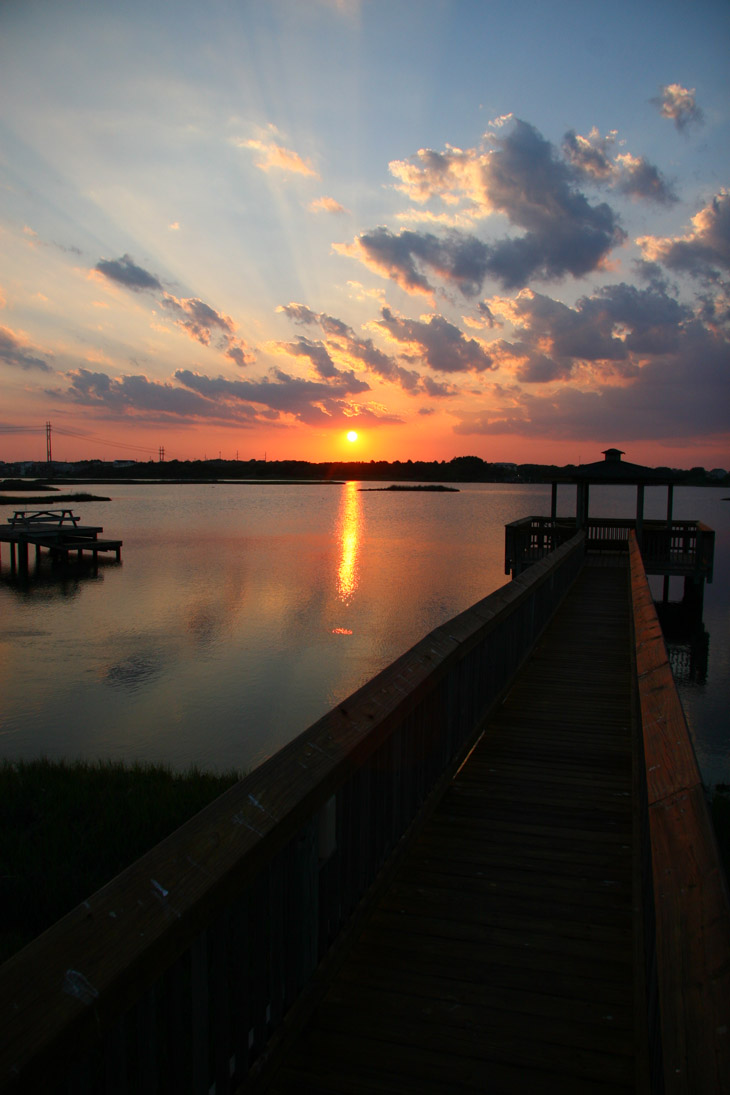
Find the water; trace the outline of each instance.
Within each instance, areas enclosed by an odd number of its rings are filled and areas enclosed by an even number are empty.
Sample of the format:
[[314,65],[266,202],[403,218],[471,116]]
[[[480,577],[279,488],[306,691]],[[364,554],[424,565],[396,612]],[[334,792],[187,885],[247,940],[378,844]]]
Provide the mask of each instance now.
[[[40,572],[24,585],[10,577],[6,545],[0,579],[0,755],[15,759],[40,755],[162,762],[182,771],[192,763],[214,770],[251,770],[433,628],[508,581],[503,572],[505,523],[522,516],[549,512],[550,486],[462,484],[458,493],[377,492],[350,485],[117,485],[97,491],[113,494],[112,502],[77,505],[84,523],[103,525],[107,536],[123,538],[122,565],[100,564],[97,574],[74,569],[60,579],[44,557]],[[730,503],[721,501],[727,490],[675,489],[675,517],[701,519],[717,530],[715,581],[706,591],[704,621],[710,639],[707,677],[688,674],[680,689],[706,783],[730,782],[727,721],[730,650]],[[636,505],[631,488],[592,488],[591,509],[595,515],[632,515]],[[665,491],[646,490],[646,517],[665,515]],[[574,513],[574,490],[561,487],[559,513]]]

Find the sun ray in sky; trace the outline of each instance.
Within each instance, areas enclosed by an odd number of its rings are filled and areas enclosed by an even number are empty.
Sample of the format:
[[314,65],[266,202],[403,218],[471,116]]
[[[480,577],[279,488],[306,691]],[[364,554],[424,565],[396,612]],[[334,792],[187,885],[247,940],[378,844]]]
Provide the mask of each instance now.
[[356,453],[363,459],[447,459],[470,452],[489,460],[569,462],[597,438],[652,464],[729,466],[730,254],[730,8],[719,0],[667,7],[659,37],[651,10],[618,0],[608,22],[600,5],[423,0],[416,20],[408,0],[345,4],[275,0],[261,6],[179,0],[172,23],[164,5],[29,1],[0,5],[0,378],[4,396],[0,424],[21,430],[3,435],[0,459],[41,458],[36,432],[50,418],[69,428],[60,458],[97,457],[90,434],[187,460],[208,452],[320,460]]

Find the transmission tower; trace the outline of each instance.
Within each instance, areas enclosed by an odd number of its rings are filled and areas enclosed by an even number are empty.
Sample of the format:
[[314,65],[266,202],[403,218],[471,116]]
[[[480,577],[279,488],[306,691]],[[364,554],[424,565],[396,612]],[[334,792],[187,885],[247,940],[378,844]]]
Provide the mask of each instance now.
[[164,446],[160,446],[159,449],[159,462],[164,462],[165,458],[165,451]]
[[52,428],[51,423],[47,421],[45,426],[46,432],[47,461],[49,467],[52,463],[52,443],[51,438]]

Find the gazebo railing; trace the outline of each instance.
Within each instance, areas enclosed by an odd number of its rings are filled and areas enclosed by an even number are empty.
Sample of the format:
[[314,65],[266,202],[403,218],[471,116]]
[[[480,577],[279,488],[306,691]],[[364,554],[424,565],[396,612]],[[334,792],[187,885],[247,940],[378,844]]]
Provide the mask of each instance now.
[[[587,553],[627,551],[630,531],[636,532],[647,573],[683,575],[698,580],[712,581],[715,531],[698,521],[671,521],[643,520],[638,527],[636,519],[604,518],[595,517],[588,520],[586,546]],[[576,530],[576,518],[553,518],[542,516],[530,516],[505,525],[505,573],[515,576],[572,537]]]

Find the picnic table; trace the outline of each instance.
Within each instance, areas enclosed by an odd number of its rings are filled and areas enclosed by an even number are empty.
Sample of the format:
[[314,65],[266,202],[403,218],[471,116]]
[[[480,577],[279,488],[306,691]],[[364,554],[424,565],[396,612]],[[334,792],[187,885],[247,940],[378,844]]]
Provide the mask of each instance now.
[[14,511],[13,517],[7,519],[11,525],[46,524],[62,525],[68,523],[76,527],[80,519],[71,509],[52,510]]

